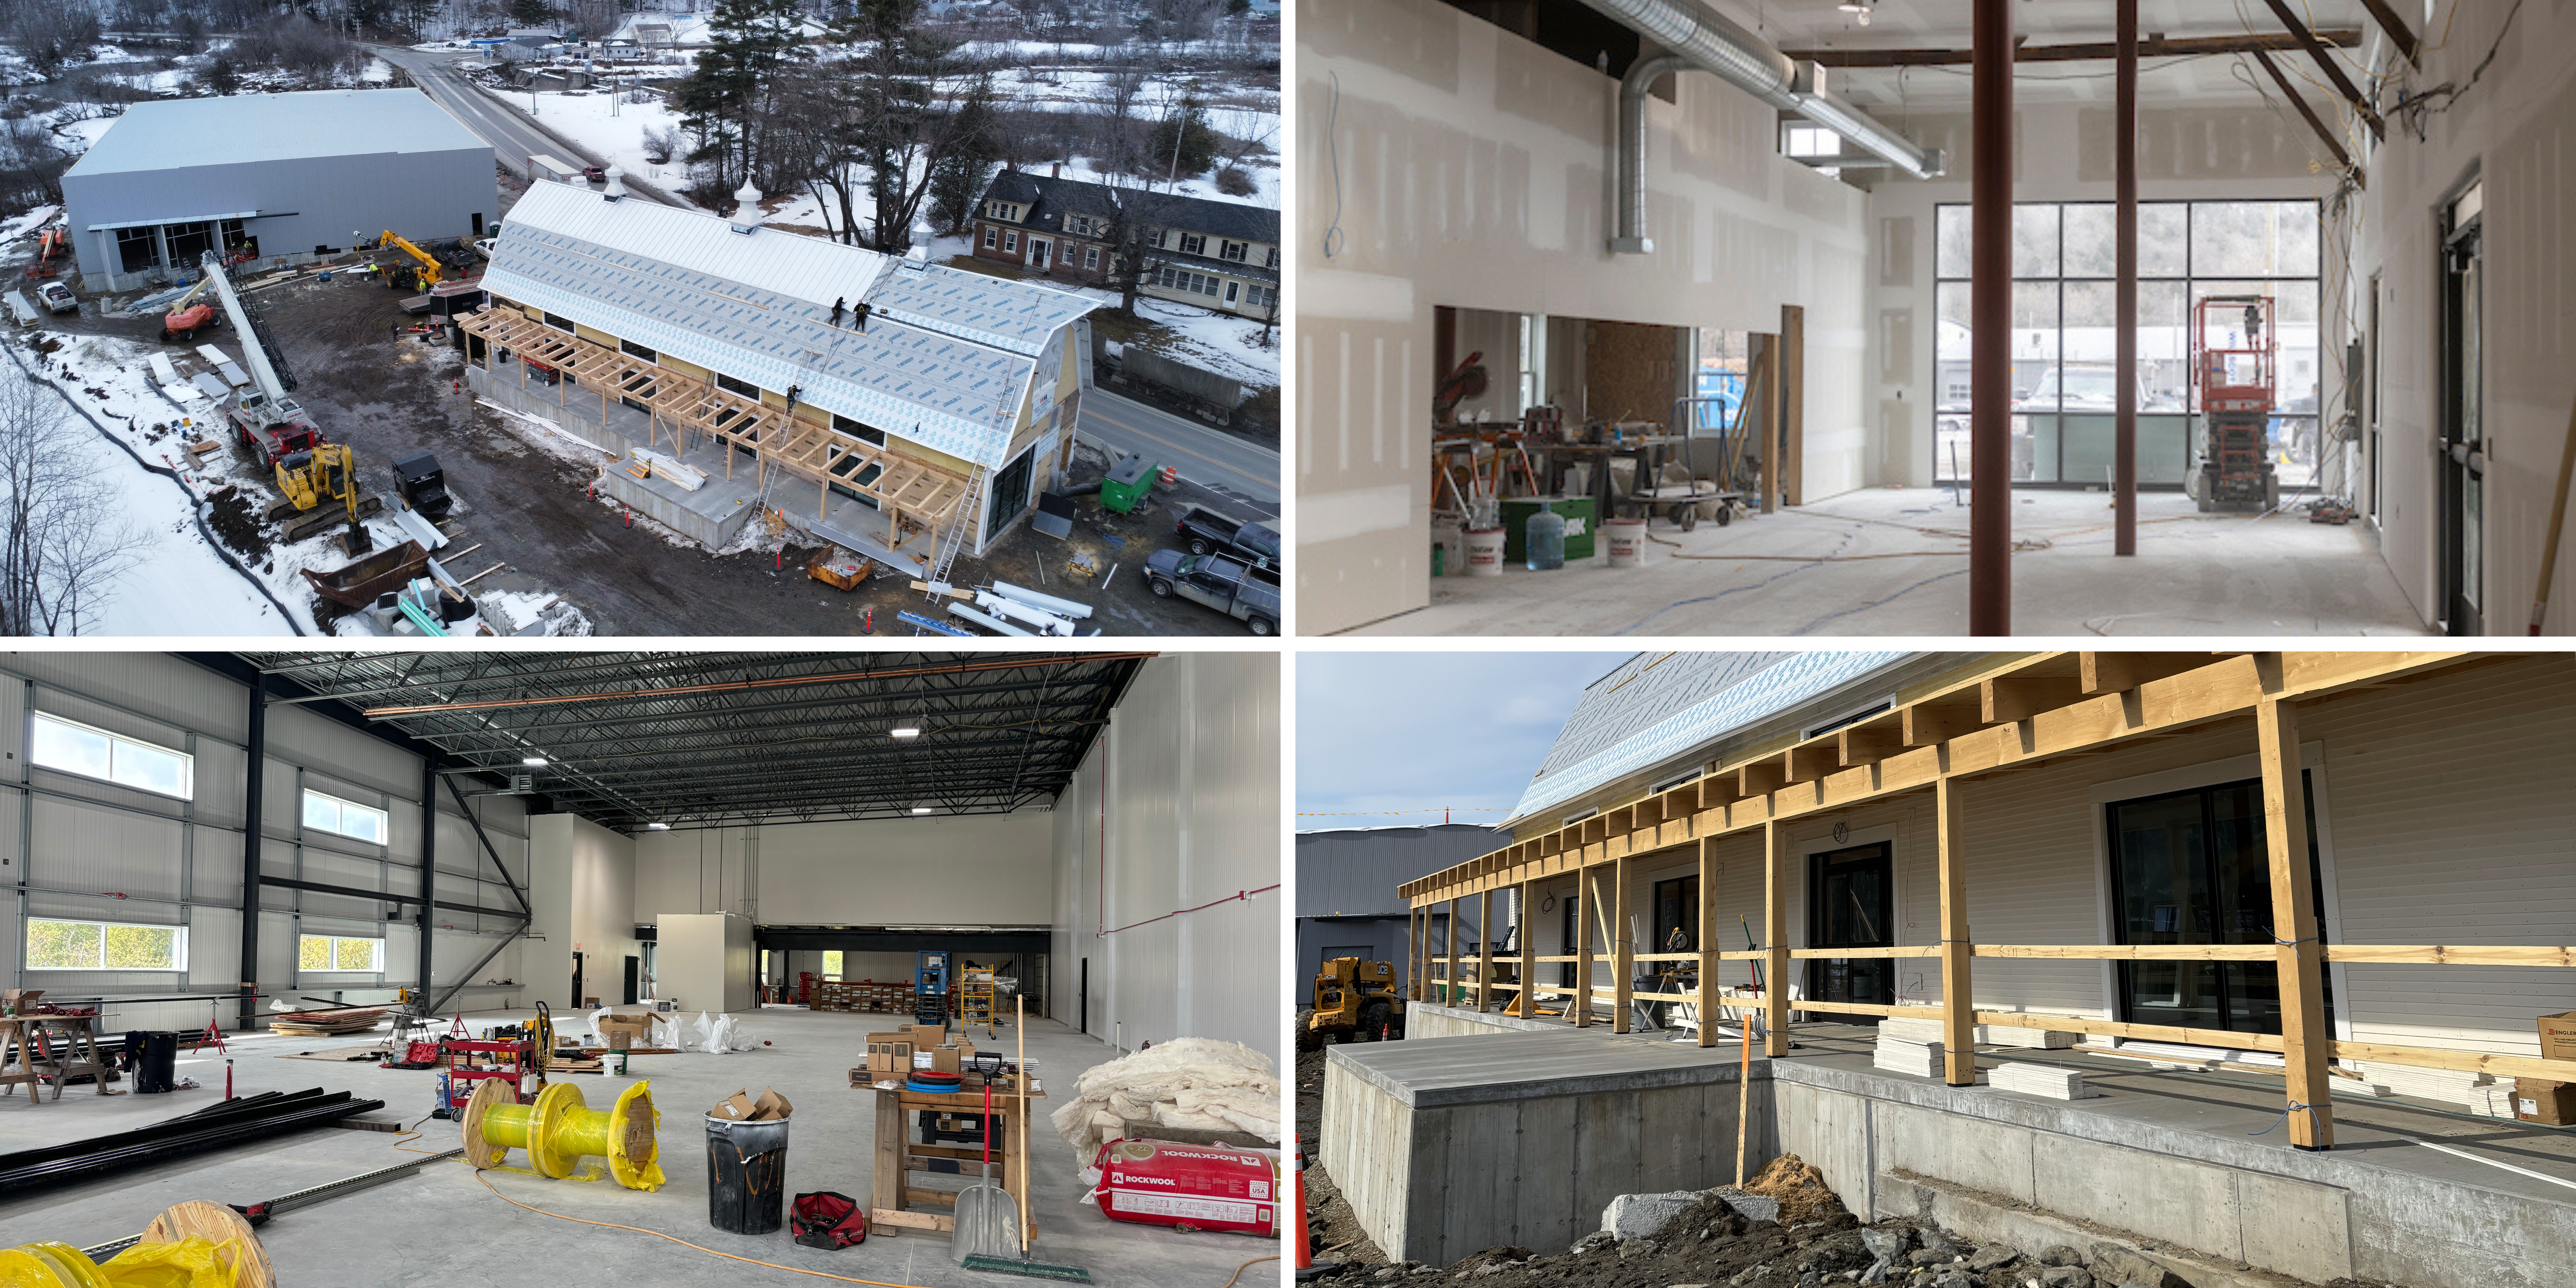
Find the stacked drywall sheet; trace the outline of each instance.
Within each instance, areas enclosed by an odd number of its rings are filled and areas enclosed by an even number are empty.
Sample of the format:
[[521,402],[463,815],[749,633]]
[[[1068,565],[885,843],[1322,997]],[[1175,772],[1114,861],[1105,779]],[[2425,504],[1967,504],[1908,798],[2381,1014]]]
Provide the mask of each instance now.
[[2334,1085],[2337,1090],[2356,1090],[2358,1094],[2400,1096],[2461,1106],[2472,1114],[2507,1119],[2514,1117],[2511,1082],[2499,1083],[2490,1073],[2446,1070],[2364,1061],[2359,1063],[2360,1085],[2370,1090],[2360,1090],[2339,1079]]
[[1941,1076],[1943,1045],[1937,1042],[1926,1043],[1909,1041],[1882,1031],[1873,1050],[1873,1068],[1926,1078]]
[[2087,1098],[2095,1094],[2086,1089],[2080,1070],[2058,1066],[2020,1062],[2005,1062],[1988,1071],[1987,1080],[1994,1089],[2053,1099],[2070,1100]]
[[[2073,1032],[1999,1026],[1977,1025],[1972,1028],[1972,1044],[2035,1049],[2063,1049],[2077,1046],[2083,1035]],[[1881,1035],[1894,1035],[1905,1041],[1920,1043],[1937,1043],[1943,1040],[1943,1023],[1936,1013],[1927,1017],[1888,1017],[1881,1020],[1879,1027]]]

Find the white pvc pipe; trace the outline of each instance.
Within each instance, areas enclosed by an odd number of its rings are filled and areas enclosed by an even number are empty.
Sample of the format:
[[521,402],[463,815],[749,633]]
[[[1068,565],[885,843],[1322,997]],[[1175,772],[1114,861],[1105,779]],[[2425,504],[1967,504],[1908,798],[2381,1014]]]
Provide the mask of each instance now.
[[1026,637],[1035,636],[1034,632],[996,618],[953,600],[945,606],[948,612],[1005,634]]
[[1046,609],[1067,618],[1078,620],[1089,618],[1093,611],[1092,606],[1030,590],[1006,582],[994,581],[991,587],[993,591],[1005,597]]
[[1069,636],[1074,632],[1071,623],[1035,606],[1018,602],[987,590],[978,590],[975,596],[977,605],[993,612],[1035,626],[1041,633],[1053,636]]

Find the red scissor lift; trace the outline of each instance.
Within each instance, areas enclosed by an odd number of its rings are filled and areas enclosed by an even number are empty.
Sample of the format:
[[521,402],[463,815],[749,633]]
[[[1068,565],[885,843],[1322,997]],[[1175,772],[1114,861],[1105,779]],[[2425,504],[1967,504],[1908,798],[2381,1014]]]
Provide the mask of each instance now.
[[2269,425],[2276,402],[2276,337],[2273,324],[2274,301],[2269,296],[2213,296],[2201,300],[2194,306],[2191,335],[2191,376],[2199,394],[2204,427],[2201,460],[2187,487],[2201,510],[2268,510],[2278,505],[2279,485],[2269,446]]

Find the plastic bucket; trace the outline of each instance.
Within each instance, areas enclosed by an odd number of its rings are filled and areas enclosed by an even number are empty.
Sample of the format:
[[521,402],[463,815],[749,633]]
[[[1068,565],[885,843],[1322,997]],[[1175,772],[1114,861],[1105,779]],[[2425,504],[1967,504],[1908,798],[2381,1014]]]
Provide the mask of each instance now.
[[175,1032],[157,1031],[129,1031],[125,1036],[125,1050],[131,1058],[137,1081],[133,1089],[137,1094],[162,1094],[175,1090],[175,1057],[180,1035]]
[[1467,551],[1466,570],[1469,576],[1492,577],[1500,575],[1506,540],[1506,531],[1499,527],[1483,529],[1468,529],[1465,534]]
[[1608,543],[1608,565],[1612,568],[1635,568],[1642,564],[1644,557],[1645,537],[1647,525],[1644,519],[1612,519],[1603,523],[1600,527]]
[[785,1205],[784,1177],[790,1120],[738,1121],[707,1115],[705,1120],[708,1163],[710,1220],[713,1228],[739,1234],[756,1235],[774,1232],[783,1225]]

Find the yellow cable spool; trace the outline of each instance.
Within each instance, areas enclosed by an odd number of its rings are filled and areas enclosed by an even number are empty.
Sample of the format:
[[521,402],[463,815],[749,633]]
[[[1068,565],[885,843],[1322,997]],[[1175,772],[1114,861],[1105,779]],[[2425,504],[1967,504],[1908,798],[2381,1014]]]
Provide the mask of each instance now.
[[650,1098],[648,1081],[634,1084],[607,1110],[588,1109],[576,1084],[551,1083],[529,1104],[518,1104],[506,1079],[485,1079],[468,1101],[462,1126],[463,1142],[469,1159],[478,1170],[501,1167],[508,1149],[525,1149],[537,1174],[557,1179],[571,1175],[585,1156],[604,1156],[616,1181],[627,1189],[657,1191],[667,1180],[656,1163],[658,1114]]
[[0,1250],[0,1288],[274,1288],[277,1278],[255,1233],[238,1212],[218,1204],[190,1201],[167,1210],[147,1227],[139,1241],[102,1263],[95,1263],[79,1249],[59,1242],[40,1242]]

